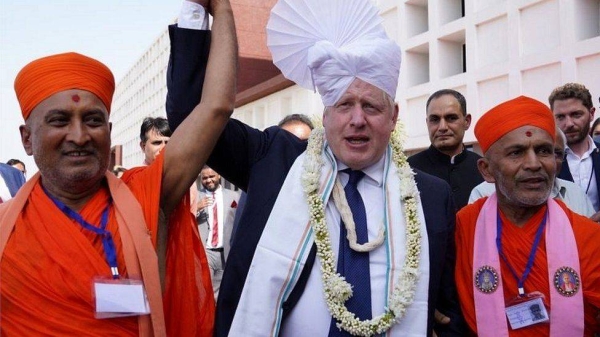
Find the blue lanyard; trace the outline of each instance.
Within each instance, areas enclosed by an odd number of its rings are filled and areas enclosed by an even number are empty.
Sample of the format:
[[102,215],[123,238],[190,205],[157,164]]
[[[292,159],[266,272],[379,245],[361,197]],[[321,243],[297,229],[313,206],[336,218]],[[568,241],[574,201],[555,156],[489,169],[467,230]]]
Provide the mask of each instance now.
[[517,281],[519,296],[525,296],[524,288],[524,284],[532,268],[536,252],[543,232],[546,224],[547,215],[547,211],[542,221],[538,228],[525,270],[520,278],[515,270],[510,264],[503,252],[502,249],[501,239],[502,235],[502,221],[500,216],[500,212],[498,209],[497,220],[497,232],[496,243],[499,255],[502,258]]
[[110,267],[113,279],[118,279],[119,275],[117,261],[115,244],[111,234],[106,228],[108,222],[109,210],[112,202],[110,200],[102,213],[100,226],[98,227],[92,225],[82,218],[80,214],[74,211],[50,194],[44,188],[44,191],[51,199],[58,208],[66,215],[75,221],[84,228],[101,236],[106,258]]

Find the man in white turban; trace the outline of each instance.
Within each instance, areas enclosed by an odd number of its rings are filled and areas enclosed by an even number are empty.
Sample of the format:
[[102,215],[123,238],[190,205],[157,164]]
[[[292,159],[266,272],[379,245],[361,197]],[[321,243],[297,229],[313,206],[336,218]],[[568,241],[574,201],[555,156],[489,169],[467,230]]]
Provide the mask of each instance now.
[[[376,9],[369,0],[344,1],[288,0],[277,4],[273,9],[268,27],[269,43],[275,63],[286,77],[303,86],[318,89],[324,103],[323,128],[316,128],[307,143],[276,126],[260,131],[235,120],[228,121],[208,162],[222,176],[247,192],[248,197],[223,278],[217,305],[216,336],[326,336],[372,335],[387,332],[392,336],[431,336],[434,326],[434,308],[448,316],[451,322],[435,328],[437,335],[462,335],[463,321],[457,301],[454,280],[454,209],[449,186],[443,180],[410,169],[402,152],[401,136],[394,133],[398,116],[398,107],[394,100],[398,83],[401,51],[386,35]],[[182,53],[196,53],[193,44],[184,51],[173,50],[168,79],[189,78],[195,68],[176,63]],[[168,107],[169,121],[180,120],[191,107],[180,105]],[[301,18],[292,6],[306,6],[304,13],[328,13],[329,21],[317,17]],[[189,91],[189,86],[170,80],[169,96]],[[194,105],[200,94],[177,102]],[[298,22],[320,23],[318,27],[297,27]],[[343,26],[342,19],[353,24]],[[348,27],[350,32],[335,28]]]

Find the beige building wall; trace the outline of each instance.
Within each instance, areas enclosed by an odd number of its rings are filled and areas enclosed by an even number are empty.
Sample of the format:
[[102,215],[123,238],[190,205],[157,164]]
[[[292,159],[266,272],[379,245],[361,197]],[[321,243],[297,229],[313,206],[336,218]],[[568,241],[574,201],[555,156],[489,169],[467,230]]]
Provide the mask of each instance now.
[[112,145],[122,145],[122,165],[127,168],[141,165],[144,159],[144,155],[140,147],[139,131],[144,117],[166,117],[165,102],[167,92],[166,83],[166,72],[169,56],[169,38],[168,33],[166,29],[154,42],[151,46],[134,64],[124,77],[118,82],[113,100],[113,106],[110,118],[112,125]]

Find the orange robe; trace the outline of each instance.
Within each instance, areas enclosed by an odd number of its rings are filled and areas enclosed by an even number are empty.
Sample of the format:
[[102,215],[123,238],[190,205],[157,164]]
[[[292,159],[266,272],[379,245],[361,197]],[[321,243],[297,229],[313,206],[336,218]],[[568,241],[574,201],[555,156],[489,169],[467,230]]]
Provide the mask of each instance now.
[[[107,203],[112,199],[107,228],[112,234],[117,251],[117,262],[121,276],[142,279],[150,302],[151,315],[104,319],[94,318],[95,307],[91,289],[94,276],[111,276],[100,237],[84,229],[75,221],[63,214],[43,191],[37,177],[33,178],[21,199],[26,200],[7,239],[0,262],[1,332],[9,336],[50,335],[132,335],[211,336],[214,316],[214,302],[208,268],[195,223],[189,211],[189,198],[184,199],[170,217],[167,253],[167,263],[164,294],[160,293],[157,259],[155,249],[156,245],[163,156],[159,156],[153,165],[128,171],[122,181],[107,175],[105,186],[96,193],[79,212],[89,223],[97,225]],[[8,208],[15,203],[2,204],[0,219],[3,228]],[[132,203],[119,204],[128,190],[133,194]],[[139,221],[131,225],[136,216]]]
[[[600,331],[600,326],[595,319],[600,309],[600,225],[569,210],[561,201],[557,201],[567,215],[572,226],[579,254],[584,305],[585,336],[593,336],[594,332]],[[471,204],[466,206],[457,213],[456,234],[457,259],[455,277],[462,311],[470,329],[473,333],[477,332],[476,314],[474,300],[474,286],[473,265],[474,239],[477,218],[482,207],[487,198],[482,198]],[[543,207],[529,221],[526,225],[520,228],[513,224],[500,212],[503,223],[501,240],[503,252],[519,276],[523,273],[534,241],[535,234],[547,208]],[[531,272],[525,282],[524,286],[526,294],[537,290],[545,295],[545,306],[551,309],[545,239],[541,239]],[[506,302],[517,297],[517,281],[504,261],[500,259],[504,296]],[[542,323],[512,331],[509,324],[509,336],[548,336],[550,332],[549,325]],[[486,317],[478,317],[485,321]],[[488,244],[495,245],[495,241]]]

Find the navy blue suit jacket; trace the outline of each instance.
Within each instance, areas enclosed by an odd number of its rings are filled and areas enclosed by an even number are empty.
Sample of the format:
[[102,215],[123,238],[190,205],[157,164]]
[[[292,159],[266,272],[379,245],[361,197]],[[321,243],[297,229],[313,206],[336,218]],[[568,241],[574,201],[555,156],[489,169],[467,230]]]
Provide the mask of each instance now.
[[11,166],[6,164],[0,163],[0,174],[8,188],[10,192],[11,196],[15,196],[20,187],[25,183],[25,177],[21,171]]
[[[262,131],[250,127],[233,119],[228,122],[207,163],[211,167],[229,181],[247,192],[247,202],[241,215],[241,219],[225,270],[217,303],[217,310],[215,336],[227,336],[255,250],[270,213],[289,170],[296,159],[306,148],[307,143],[278,127],[274,126]],[[454,278],[455,248],[454,243],[454,229],[455,217],[454,208],[449,185],[442,180],[419,171],[416,177],[424,209],[429,240],[430,268],[428,330],[430,335],[433,327],[433,313],[436,308],[451,317],[451,324],[444,327],[435,327],[439,335],[463,335],[464,324],[457,299]],[[170,123],[183,120],[191,110],[185,110],[196,105],[200,96],[198,88],[182,87],[169,79],[179,77],[178,72],[191,70],[177,63],[179,59],[203,52],[194,48],[195,44],[191,44],[184,48],[171,48],[172,51],[183,51],[188,55],[171,55],[168,84],[168,95],[176,94],[178,99],[170,100],[173,104],[167,106],[167,113]],[[177,29],[176,34],[194,34],[194,31]],[[188,96],[183,103],[179,101],[185,98],[186,92]]]

